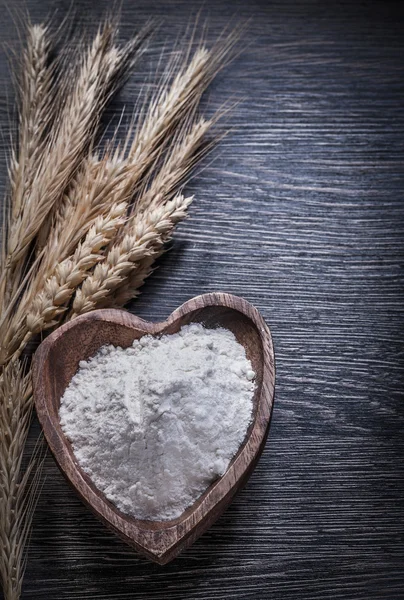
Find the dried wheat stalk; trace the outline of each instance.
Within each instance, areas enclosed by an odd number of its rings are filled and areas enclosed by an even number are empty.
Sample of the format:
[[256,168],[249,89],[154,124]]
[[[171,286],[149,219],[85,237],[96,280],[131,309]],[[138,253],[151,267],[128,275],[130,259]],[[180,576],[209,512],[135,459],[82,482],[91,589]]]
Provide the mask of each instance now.
[[[112,206],[106,216],[98,216],[83,241],[79,243],[76,250],[72,256],[57,264],[52,275],[44,282],[42,291],[34,297],[29,298],[23,309],[21,317],[24,321],[19,330],[26,328],[27,332],[22,343],[23,347],[33,334],[43,331],[57,324],[59,316],[65,312],[67,305],[76,289],[85,279],[88,272],[103,258],[103,250],[114,237],[120,227],[124,222],[124,217],[127,207],[125,201]],[[18,339],[15,334],[12,338],[14,345]],[[25,318],[23,312],[28,311]]]
[[105,216],[98,216],[82,242],[79,243],[73,255],[55,264],[54,268],[49,273],[39,269],[34,280],[26,291],[15,313],[3,340],[3,351],[6,355],[6,360],[18,358],[20,354],[33,335],[49,328],[56,324],[59,316],[63,313],[75,290],[84,280],[91,268],[102,259],[102,251],[114,237],[124,222],[124,217],[128,203],[122,202],[113,205]]
[[168,238],[176,224],[185,218],[187,209],[192,201],[192,197],[188,198],[179,195],[164,206],[141,214],[138,219],[134,219],[131,230],[123,238],[121,242],[113,246],[108,252],[104,261],[96,266],[92,275],[86,278],[81,287],[77,292],[73,304],[72,318],[105,305],[109,297],[135,268],[141,260],[159,250]]
[[[38,234],[37,245],[42,246],[44,236],[48,236],[52,221],[51,217],[54,206],[63,196],[63,192],[79,166],[85,150],[94,139],[95,130],[106,102],[124,77],[124,67],[132,64],[144,35],[138,36],[135,42],[128,45],[121,52],[112,45],[117,32],[108,20],[98,32],[88,50],[80,59],[76,75],[70,84],[70,77],[61,87],[60,93],[64,94],[68,85],[67,98],[57,119],[59,123],[48,142],[49,149],[42,155],[42,160],[33,181],[31,189],[25,198],[23,208],[11,224],[8,239],[7,255],[3,269],[3,280],[6,273],[9,284],[9,304],[13,304],[19,296],[24,263],[32,241]],[[0,333],[6,340],[6,333],[12,329],[8,315],[0,323]],[[9,358],[3,343],[0,355],[2,362]],[[2,307],[7,309],[8,297],[3,296]],[[16,330],[19,321],[12,317],[14,321]],[[61,260],[56,255],[54,260]]]
[[[143,193],[139,193],[135,203],[136,209],[135,215],[145,210],[148,206],[155,207],[162,206],[170,200],[178,187],[203,153],[201,147],[207,133],[218,119],[219,115],[209,120],[202,118],[193,123],[187,123],[181,128],[178,137],[168,155],[148,187],[144,186]],[[94,275],[84,283],[82,289],[77,292],[73,307],[73,316],[89,311],[96,307],[106,306],[109,302],[123,304],[127,302],[151,271],[151,266],[161,253],[178,220],[173,220],[171,230],[161,238],[160,243],[153,246],[153,251],[149,247],[144,258],[138,257],[137,261],[129,261],[133,264],[125,268],[126,277],[107,277],[106,273],[111,271],[106,265],[108,257],[103,265],[98,266]],[[142,174],[148,168],[142,168],[142,162],[134,159],[141,157],[138,142],[140,136],[136,135],[128,156],[124,157],[124,149],[121,154],[115,153],[113,161],[96,163],[91,158],[87,161],[84,173],[78,175],[82,185],[76,185],[76,189],[83,189],[83,183],[88,175],[93,182],[91,195],[88,202],[88,206],[100,205],[107,185],[110,193],[120,193],[123,198],[130,198],[139,186]],[[188,94],[187,86],[194,86],[193,75],[200,77],[201,66],[199,58],[190,62],[190,67],[180,77],[176,77],[168,95],[178,98],[182,94]],[[159,128],[160,111],[158,111],[157,123],[152,123],[157,106],[153,106],[146,119],[149,130]],[[111,250],[110,260],[117,269],[119,263],[121,270],[125,262],[116,248]],[[132,216],[125,229],[126,235],[125,242],[128,249],[129,240],[134,240],[130,232],[130,221],[135,218]],[[106,293],[106,278],[110,287],[115,281],[115,287]],[[68,220],[66,218],[67,228],[74,210],[70,207]],[[134,262],[139,275],[132,274]],[[103,283],[100,289],[95,289],[102,278]],[[150,168],[150,155],[145,156]],[[109,165],[110,171],[106,176],[106,165]],[[193,110],[192,101],[187,114]],[[166,210],[170,212],[171,206],[166,204]],[[88,299],[93,293],[95,298]],[[151,149],[151,143],[145,147]],[[127,140],[123,148],[129,144]]]
[[220,116],[219,112],[214,118],[208,120],[202,117],[189,125],[180,130],[180,134],[174,142],[163,163],[160,167],[146,183],[143,190],[138,194],[135,205],[136,212],[142,212],[151,206],[159,206],[171,198],[180,185],[189,174],[194,166],[209,149],[211,145],[202,146],[205,141],[207,133],[211,130],[214,124]]
[[[110,99],[118,90],[124,82],[130,70],[135,64],[143,50],[143,44],[150,31],[150,27],[146,26],[140,34],[122,48],[113,45],[117,32],[116,27],[112,21],[106,23],[99,31],[82,63],[69,99],[61,116],[61,131],[57,133],[55,143],[56,147],[60,152],[66,166],[66,179],[59,187],[59,192],[56,196],[56,202],[51,203],[51,209],[60,201],[69,182],[84,158],[84,152],[94,140],[103,110]],[[51,229],[52,221],[49,217],[38,232],[37,246],[42,249],[45,244]],[[70,141],[70,154],[64,155],[63,145]]]
[[[209,120],[201,118],[190,126],[188,124],[181,130],[177,140],[160,169],[140,194],[136,202],[136,209],[121,232],[130,231],[138,215],[143,213],[148,214],[159,207],[167,206],[173,195],[188,175],[195,164],[209,149],[210,145],[202,146],[205,137],[220,114]],[[122,282],[116,286],[114,292],[107,297],[110,305],[116,308],[122,307],[139,294],[139,289],[153,270],[153,265],[163,252],[164,246],[169,240],[176,223],[165,235],[161,237],[161,244],[156,244],[149,250],[148,255],[137,261],[136,265]]]
[[154,269],[153,266],[155,262],[164,252],[164,245],[170,240],[170,235],[167,235],[160,247],[156,246],[153,251],[149,256],[146,256],[137,263],[135,268],[130,272],[122,283],[116,287],[114,292],[108,297],[108,303],[98,305],[98,308],[102,308],[108,306],[112,308],[121,308],[137,297],[140,293],[140,289],[146,280],[152,273]]
[[[11,296],[16,297],[18,277],[13,277],[13,273],[18,273],[26,258],[33,239],[38,235],[37,244],[41,249],[49,234],[52,221],[49,217],[55,206],[62,198],[67,185],[78,168],[86,150],[93,140],[102,111],[111,96],[121,84],[127,70],[133,63],[138,54],[146,33],[142,33],[132,42],[120,50],[113,45],[116,34],[116,28],[111,21],[107,21],[99,30],[88,50],[81,56],[74,72],[66,75],[59,91],[61,109],[54,116],[58,124],[53,130],[47,142],[46,151],[41,156],[41,160],[22,208],[11,224],[8,239],[6,266],[14,282]],[[58,102],[54,104],[57,110]]]
[[30,418],[32,407],[30,374],[24,374],[23,364],[17,362],[11,362],[3,371],[0,380],[0,537],[0,572],[5,600],[17,600],[20,595],[25,563],[24,558],[24,550],[29,534],[33,512],[37,496],[36,492],[41,471],[37,470],[31,482],[30,480],[32,472],[35,466],[35,460],[31,460],[27,469],[22,473],[22,462],[23,454],[21,450],[25,445],[30,423]]
[[42,279],[42,297],[32,294],[38,290],[38,274],[42,272],[40,260],[25,278],[26,262],[32,242],[41,245],[41,230],[46,232],[53,221],[51,214],[81,162],[86,150],[92,142],[101,112],[110,96],[122,81],[140,49],[143,34],[121,50],[112,45],[117,30],[108,21],[100,30],[87,52],[79,55],[78,67],[72,77],[65,74],[56,91],[52,70],[47,67],[49,46],[46,27],[29,25],[27,47],[24,59],[19,147],[10,167],[11,187],[10,215],[6,243],[1,257],[2,271],[0,291],[1,311],[1,354],[3,367],[0,376],[0,508],[0,573],[6,600],[16,600],[20,595],[23,572],[23,553],[29,531],[35,499],[36,477],[30,488],[28,483],[33,464],[21,475],[21,461],[31,413],[30,374],[23,375],[17,356],[30,336],[40,328],[39,322],[30,321],[20,311],[32,297],[29,314],[33,317],[38,311],[38,305],[47,291],[46,305],[40,307],[42,328],[48,327],[51,312],[48,305],[52,302],[56,312],[61,311],[62,292],[65,288],[64,300],[99,258],[103,246],[108,243],[122,223],[127,204],[109,205],[109,213],[96,219],[83,242],[74,249],[72,261],[66,260],[49,279]]
[[[99,216],[107,215],[111,209],[111,205],[129,202],[129,195],[126,190],[130,174],[128,168],[124,165],[118,169],[112,165],[109,156],[105,155],[101,160],[91,157],[85,160],[83,167],[74,178],[65,193],[60,206],[57,212],[46,244],[44,248],[44,257],[41,262],[41,268],[43,276],[47,276],[58,263],[73,253],[77,245],[86,234]],[[37,285],[41,287],[41,278],[37,277]]]
[[[77,207],[79,208],[81,224],[85,226],[86,216],[83,212],[81,202],[77,202],[77,195],[88,189],[88,200],[86,210],[91,218],[90,207],[97,208],[112,194],[119,193],[124,200],[131,198],[142,185],[143,177],[152,166],[170,140],[176,126],[182,118],[186,120],[193,112],[197,103],[212,77],[214,66],[218,67],[215,55],[207,50],[202,48],[197,50],[192,60],[174,78],[171,84],[167,84],[160,90],[141,120],[133,135],[131,128],[123,144],[114,151],[111,158],[108,154],[98,162],[96,157],[90,155],[84,163],[72,187],[67,193],[58,218],[59,227],[66,237],[65,224],[69,230],[73,230],[72,221],[73,214],[77,215]],[[206,131],[213,123],[206,125]],[[195,130],[194,138],[198,137]]]
[[10,230],[8,241],[7,267],[11,269],[24,257],[31,242],[39,231],[44,220],[60,197],[71,177],[77,169],[81,157],[92,136],[99,114],[100,104],[104,100],[105,88],[104,73],[108,63],[108,52],[111,42],[112,31],[106,26],[103,31],[99,31],[92,44],[83,58],[77,76],[58,117],[59,125],[53,133],[49,142],[49,149],[35,175],[29,196],[24,203],[24,208],[19,219],[15,220]]
[[176,74],[170,71],[162,80],[156,95],[120,144],[110,141],[103,152],[95,150],[97,129],[105,104],[122,83],[142,50],[144,40],[150,32],[149,26],[124,47],[116,44],[116,23],[107,19],[88,48],[81,47],[69,54],[73,67],[69,67],[66,60],[59,63],[58,77],[49,61],[51,44],[47,27],[31,25],[27,28],[27,46],[23,58],[19,146],[10,166],[11,191],[9,220],[1,257],[0,296],[0,547],[0,573],[6,600],[17,600],[20,594],[24,563],[23,550],[29,533],[38,482],[37,474],[29,484],[33,462],[22,475],[21,462],[32,406],[29,368],[25,372],[19,358],[31,338],[63,321],[102,306],[122,306],[135,295],[171,236],[177,223],[185,218],[192,198],[186,198],[178,191],[195,164],[209,147],[204,144],[205,135],[218,119],[195,118],[195,112],[202,94],[212,79],[231,54],[237,35],[225,37],[213,51],[199,47],[191,58],[186,53]]
[[[26,205],[26,197],[29,192],[47,142],[48,132],[48,127],[56,113],[56,105],[53,101],[52,84],[53,67],[49,65],[49,60],[51,45],[47,27],[40,25],[27,27],[27,44],[22,56],[18,84],[18,92],[20,103],[19,133],[18,146],[12,150],[12,156],[9,168],[10,190],[10,203],[8,221],[8,227],[14,234],[18,236],[18,226],[24,209]],[[1,257],[0,300],[0,312],[4,311],[8,303],[12,290],[7,286],[5,265],[7,261],[6,240],[3,240],[3,249]],[[18,283],[18,272],[7,278],[8,282]]]
[[20,108],[18,154],[14,149],[9,172],[10,185],[12,190],[12,219],[16,219],[22,208],[25,196],[29,190],[42,156],[47,139],[48,127],[55,113],[52,107],[52,84],[53,68],[49,65],[51,44],[47,27],[40,25],[36,25],[27,28],[27,44],[23,54],[20,69],[19,93],[21,104]]

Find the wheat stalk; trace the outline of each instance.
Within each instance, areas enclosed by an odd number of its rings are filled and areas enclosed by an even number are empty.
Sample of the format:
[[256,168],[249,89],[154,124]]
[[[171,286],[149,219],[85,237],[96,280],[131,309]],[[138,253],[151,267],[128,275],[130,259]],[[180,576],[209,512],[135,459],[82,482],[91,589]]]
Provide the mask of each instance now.
[[111,41],[112,32],[108,26],[99,31],[84,57],[77,76],[58,118],[60,124],[53,133],[48,153],[43,159],[33,182],[31,194],[25,200],[24,212],[11,228],[8,241],[8,254],[7,265],[10,269],[24,258],[28,247],[38,232],[44,220],[62,194],[69,180],[77,168],[84,150],[91,139],[99,115],[100,101],[103,97],[105,83],[104,74],[106,57]]
[[[8,228],[12,231],[17,228],[32,182],[41,159],[42,152],[47,142],[48,134],[48,127],[57,112],[56,103],[52,102],[53,96],[52,78],[53,70],[49,63],[49,59],[51,43],[48,34],[48,28],[42,25],[30,25],[26,28],[27,44],[22,56],[17,90],[20,102],[19,135],[17,148],[13,148],[9,169],[10,191],[10,208],[8,218]],[[4,239],[1,257],[0,300],[0,310],[4,311],[11,295],[11,289],[7,288],[6,273],[7,252],[6,250],[7,240]],[[17,278],[8,276],[8,282],[15,282]]]
[[[187,124],[181,130],[177,140],[157,174],[136,201],[136,211],[121,230],[121,236],[126,235],[120,247],[113,249],[108,262],[116,267],[113,278],[107,263],[97,268],[93,278],[89,279],[77,294],[73,308],[74,315],[89,311],[91,306],[101,307],[110,303],[115,306],[122,306],[137,294],[137,290],[152,271],[153,262],[163,253],[164,244],[168,241],[176,223],[186,215],[172,220],[172,224],[163,235],[162,227],[167,225],[166,217],[172,210],[172,204],[167,204],[180,184],[189,173],[195,163],[203,154],[201,146],[206,135],[218,118],[217,116],[209,120],[201,118],[191,125]],[[144,257],[137,255],[137,260],[124,260],[123,248],[130,248],[131,242],[139,251],[139,240],[135,243],[131,230],[133,226],[139,234],[140,228],[157,217],[161,219],[161,224],[157,223],[156,230],[160,233],[144,250]],[[178,198],[174,204],[178,208],[181,203],[189,205],[190,201]],[[105,288],[107,279],[109,285],[115,289],[107,294]],[[137,215],[149,209],[142,222]],[[165,204],[165,209],[158,211],[154,209]],[[101,279],[104,283],[104,287],[98,288]],[[115,277],[119,268],[120,272],[119,280]],[[129,164],[129,174],[131,162],[123,162],[124,166]],[[88,298],[93,295],[92,301]],[[132,268],[135,261],[136,267]]]
[[102,250],[115,236],[118,230],[124,221],[123,217],[128,205],[124,202],[112,206],[107,216],[101,216],[97,217],[94,224],[90,229],[83,243],[79,244],[75,252],[71,258],[66,259],[56,266],[55,273],[46,283],[42,293],[32,301],[31,308],[26,320],[28,331],[34,334],[53,326],[57,322],[57,318],[63,313],[75,290],[86,278],[88,271],[103,258]]
[[205,48],[199,48],[188,65],[182,68],[169,85],[164,86],[152,101],[136,131],[128,152],[128,157],[137,179],[137,186],[134,191],[142,185],[142,178],[155,163],[170,140],[180,122],[187,119],[194,111],[203,93],[212,79],[212,68],[215,62],[215,55]]
[[146,211],[134,220],[131,231],[127,232],[120,243],[113,246],[108,252],[104,261],[99,263],[95,268],[94,273],[85,280],[81,288],[77,290],[73,305],[73,310],[71,318],[103,306],[124,281],[137,267],[144,259],[158,252],[169,237],[176,224],[185,218],[187,209],[192,201],[192,197],[185,198],[180,194],[164,206],[150,211]]
[[[121,236],[132,227],[132,220],[136,220],[136,216],[145,211],[150,211],[167,203],[196,163],[209,149],[213,144],[202,146],[207,133],[219,117],[220,113],[214,118],[207,120],[202,117],[191,125],[187,124],[180,130],[180,134],[163,164],[137,199],[136,204],[136,210],[132,218],[128,220],[125,227],[121,231]],[[109,301],[112,306],[121,307],[138,295],[139,291],[145,280],[153,271],[153,264],[164,251],[164,244],[168,241],[174,227],[166,235],[161,237],[159,244],[155,244],[152,251],[146,256],[139,260],[136,266],[116,288]]]
[[[114,152],[109,149],[101,159],[90,154],[69,187],[60,206],[46,246],[45,254],[49,264],[61,258],[57,248],[63,248],[66,254],[74,247],[85,233],[95,214],[101,213],[110,205],[111,201],[128,201],[133,197],[136,189],[139,185],[139,165],[130,157],[125,157],[125,143],[122,150],[119,146]],[[156,205],[171,198],[177,188],[195,164],[202,156],[201,145],[206,135],[218,118],[217,114],[214,118],[207,120],[202,118],[191,125],[187,124],[180,131],[178,137],[166,159],[148,188],[138,195],[137,210],[141,210],[152,200]]]
[[0,574],[3,584],[4,595],[6,600],[18,600],[21,592],[21,587],[24,569],[24,550],[28,537],[37,496],[36,491],[38,484],[40,470],[37,470],[31,483],[30,478],[36,462],[32,459],[27,469],[22,475],[22,452],[28,433],[32,408],[31,391],[31,382],[29,374],[24,374],[24,369],[21,363],[13,362],[4,369],[0,381],[0,469]]
[[205,141],[207,133],[211,130],[219,115],[214,118],[206,119],[203,117],[181,129],[178,136],[167,155],[165,160],[162,165],[158,168],[139,194],[136,200],[136,212],[142,212],[150,206],[156,207],[162,205],[174,195],[179,186],[185,179],[194,166],[209,149],[213,144],[207,145],[203,149],[203,142]]
[[[146,25],[140,33],[122,48],[111,45],[117,33],[116,27],[112,21],[107,21],[99,31],[81,67],[76,85],[73,89],[72,97],[66,108],[65,119],[61,122],[66,124],[66,129],[69,130],[69,125],[76,119],[76,128],[72,128],[76,135],[76,153],[78,160],[64,186],[62,191],[66,190],[66,184],[76,172],[76,168],[82,161],[84,157],[83,151],[94,141],[96,132],[103,110],[110,99],[122,85],[144,49],[144,43],[151,31],[151,25]],[[37,245],[39,249],[43,248],[51,230],[52,220],[48,219],[38,233]],[[80,139],[79,130],[79,121],[84,135]],[[62,131],[61,142],[66,141],[68,135],[64,137]],[[73,160],[67,161],[73,167]]]
[[48,127],[55,113],[52,103],[52,84],[53,68],[49,65],[51,44],[48,33],[48,28],[42,25],[27,26],[27,44],[24,52],[20,69],[19,93],[21,100],[19,126],[18,156],[14,149],[9,172],[9,177],[11,190],[12,208],[11,218],[15,219],[21,210],[25,196],[30,188],[47,139]]
[[[242,27],[234,29],[228,36],[224,35],[210,51],[202,45],[195,52],[189,63],[182,66],[172,80],[171,85],[164,84],[160,86],[157,94],[144,114],[142,124],[138,128],[129,152],[131,159],[139,164],[139,169],[143,174],[159,154],[161,150],[170,139],[170,135],[179,123],[184,123],[193,112],[198,104],[202,95],[217,74],[234,56],[234,49],[242,31]],[[171,65],[169,65],[167,78],[169,80]]]
[[22,366],[20,358],[28,343],[42,332],[82,313],[104,306],[122,306],[135,295],[171,236],[177,223],[185,218],[192,198],[186,198],[178,192],[195,164],[210,146],[204,145],[205,136],[217,119],[194,118],[203,91],[230,55],[237,36],[228,36],[211,51],[200,46],[189,61],[189,52],[181,56],[182,65],[174,76],[172,63],[148,107],[142,111],[135,126],[131,127],[122,143],[115,146],[114,138],[102,153],[96,149],[96,134],[102,112],[111,96],[123,82],[140,53],[151,27],[146,27],[137,38],[120,48],[116,44],[116,24],[108,19],[88,47],[70,51],[71,69],[66,60],[59,62],[61,73],[56,77],[51,63],[48,29],[43,26],[29,26],[21,90],[21,110],[19,147],[10,167],[11,190],[9,222],[2,248],[0,287],[0,538],[0,571],[6,600],[18,600],[24,568],[23,551],[29,532],[39,478],[33,461],[23,475],[20,467],[30,419],[32,401],[29,369]]
[[[103,109],[111,96],[121,84],[127,69],[134,62],[146,34],[141,35],[121,50],[112,45],[117,31],[111,22],[107,21],[99,30],[88,50],[81,57],[76,76],[66,77],[61,93],[68,95],[57,118],[59,126],[55,128],[48,145],[46,156],[42,155],[40,165],[33,180],[30,192],[25,200],[24,209],[13,221],[8,238],[8,253],[6,267],[11,273],[19,271],[18,267],[25,261],[31,242],[38,235],[37,245],[41,248],[48,236],[52,220],[48,218],[54,207],[62,197],[67,185],[79,166],[85,151],[93,139]],[[16,295],[16,284],[12,294]]]
[[98,216],[89,230],[83,242],[79,243],[73,255],[58,263],[50,273],[45,273],[41,270],[37,271],[36,278],[25,293],[8,327],[3,339],[3,350],[2,361],[6,362],[12,358],[16,359],[34,334],[41,332],[57,324],[59,316],[64,313],[67,305],[77,287],[82,283],[93,266],[101,260],[103,248],[114,238],[118,230],[122,226],[127,207],[125,201],[112,206],[106,216]]
[[[54,95],[55,79],[47,66],[49,46],[46,26],[28,26],[28,44],[24,58],[19,147],[10,167],[11,189],[11,209],[6,241],[2,246],[2,270],[0,291],[1,311],[1,350],[3,367],[0,376],[0,572],[6,600],[17,600],[20,594],[24,567],[23,552],[29,533],[39,477],[33,461],[22,476],[21,464],[32,405],[29,370],[25,375],[20,361],[16,360],[28,341],[35,333],[52,325],[63,311],[75,289],[99,259],[104,248],[123,224],[127,206],[124,202],[109,203],[101,213],[94,211],[88,215],[88,225],[78,232],[69,249],[59,247],[59,255],[68,257],[59,263],[57,254],[51,264],[44,259],[45,253],[39,251],[37,260],[25,276],[30,245],[42,246],[41,236],[50,231],[55,219],[52,213],[82,161],[85,151],[92,144],[101,113],[107,101],[124,79],[139,52],[144,33],[121,49],[111,45],[117,29],[107,22],[85,54],[79,54],[78,68],[68,76],[64,74],[58,81],[59,91]],[[29,484],[31,471],[36,473]],[[60,102],[54,102],[57,95]]]
[[[175,194],[176,188],[193,166],[204,137],[218,117],[210,120],[201,119],[188,129],[187,122],[202,94],[218,67],[217,54],[200,47],[195,53],[189,64],[182,68],[174,78],[171,84],[164,87],[151,104],[135,133],[134,139],[130,142],[131,129],[122,146],[117,148],[110,158],[108,153],[100,160],[90,154],[65,196],[56,218],[56,224],[47,245],[46,255],[52,257],[52,249],[60,246],[67,248],[75,245],[78,235],[83,233],[93,210],[100,211],[110,197],[128,200],[144,187],[144,177],[158,158],[162,150],[172,136],[176,126],[183,118],[185,125],[180,130],[177,142],[147,192],[140,193],[140,203],[143,208],[152,197],[156,204],[166,201]],[[84,203],[78,197],[84,193],[87,201],[83,210]]]
[[[111,308],[122,308],[132,300],[136,298],[140,293],[139,288],[143,285],[145,281],[153,272],[153,266],[155,262],[164,252],[164,243],[170,240],[168,235],[167,238],[161,245],[160,249],[155,248],[153,252],[148,256],[146,256],[137,263],[136,268],[129,273],[124,281],[115,290],[113,294],[111,294],[108,304]],[[99,308],[103,308],[105,305],[100,304]]]
[[[224,43],[221,50],[215,49],[210,51],[203,47],[197,49],[189,63],[184,65],[172,79],[171,83],[165,82],[161,87],[147,109],[140,114],[138,125],[134,131],[130,128],[125,139],[120,148],[116,150],[113,163],[116,176],[127,173],[125,197],[132,197],[141,190],[144,183],[144,178],[153,167],[172,138],[180,125],[180,141],[186,134],[186,125],[194,113],[202,95],[220,67],[220,62],[230,51],[231,43]],[[202,121],[197,125],[199,133],[196,128],[191,132],[188,141],[192,143],[192,151],[195,151],[196,140],[201,141],[203,136],[218,118],[217,115],[212,121]],[[183,150],[186,154],[186,144],[184,140]],[[177,156],[179,152],[179,147],[175,146]]]
[[42,266],[45,271],[50,271],[53,266],[71,254],[76,246],[88,231],[97,216],[107,214],[113,204],[129,201],[130,196],[126,191],[128,184],[129,170],[125,164],[115,165],[106,154],[100,161],[96,157],[90,156],[84,161],[81,169],[77,174],[66,191],[56,216],[45,246]]

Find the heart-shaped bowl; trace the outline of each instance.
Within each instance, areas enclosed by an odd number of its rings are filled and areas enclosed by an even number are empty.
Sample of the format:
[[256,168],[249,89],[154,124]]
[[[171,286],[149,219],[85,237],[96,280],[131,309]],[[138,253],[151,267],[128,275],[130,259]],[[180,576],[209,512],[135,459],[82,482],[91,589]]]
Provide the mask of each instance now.
[[[147,322],[125,311],[105,309],[85,314],[58,328],[42,342],[35,355],[33,363],[33,391],[37,413],[47,441],[59,467],[79,496],[103,523],[146,557],[160,564],[166,564],[197,539],[221,514],[252,472],[265,444],[273,406],[275,373],[273,348],[270,331],[258,311],[244,299],[223,293],[210,293],[193,298],[177,309],[162,323]],[[115,507],[93,483],[77,462],[71,445],[61,429],[59,418],[60,399],[82,360],[90,359],[103,345],[110,344],[126,348],[145,334],[158,335],[176,333],[182,326],[192,322],[202,323],[206,328],[222,327],[231,330],[243,346],[256,374],[253,402],[253,418],[244,441],[223,476],[212,483],[197,501],[179,517],[170,521],[152,521],[140,520],[125,514]]]

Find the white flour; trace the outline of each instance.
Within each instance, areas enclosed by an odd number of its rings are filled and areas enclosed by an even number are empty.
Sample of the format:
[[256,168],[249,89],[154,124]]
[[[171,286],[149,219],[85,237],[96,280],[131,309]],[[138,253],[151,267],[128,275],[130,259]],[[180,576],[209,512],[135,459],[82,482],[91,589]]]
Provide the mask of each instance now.
[[242,347],[230,331],[223,329],[208,330],[197,323],[182,327],[179,333],[158,338],[146,335],[127,349],[105,346],[87,362],[82,361],[61,401],[60,418],[62,429],[71,442],[78,462],[94,483],[121,511],[139,518],[161,520],[176,518],[203,493],[212,481],[224,473],[243,440],[251,419],[254,373]]

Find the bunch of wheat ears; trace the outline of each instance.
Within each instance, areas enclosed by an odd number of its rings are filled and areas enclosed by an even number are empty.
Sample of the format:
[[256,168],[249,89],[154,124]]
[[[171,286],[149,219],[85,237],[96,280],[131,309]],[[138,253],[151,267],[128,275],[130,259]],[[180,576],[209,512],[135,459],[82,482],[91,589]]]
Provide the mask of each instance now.
[[29,535],[39,482],[38,462],[32,456],[27,469],[22,468],[23,451],[31,419],[32,407],[29,350],[41,334],[80,314],[103,307],[122,307],[135,296],[171,237],[176,224],[185,218],[193,198],[182,195],[181,189],[191,170],[210,145],[205,138],[220,115],[209,118],[198,116],[197,109],[203,92],[233,52],[236,33],[223,36],[211,51],[202,45],[188,44],[185,52],[175,52],[151,97],[138,103],[140,107],[122,141],[117,134],[97,148],[101,116],[107,104],[123,83],[144,49],[152,31],[149,25],[125,45],[118,45],[116,20],[106,19],[91,42],[71,44],[68,52],[55,53],[55,38],[49,25],[26,25],[18,76],[19,130],[9,169],[10,187],[4,206],[0,285],[0,572],[6,600],[14,600],[20,597],[25,560],[24,549]]

